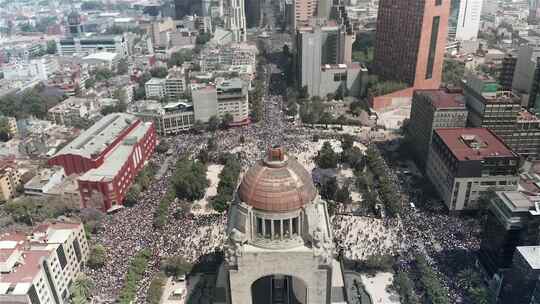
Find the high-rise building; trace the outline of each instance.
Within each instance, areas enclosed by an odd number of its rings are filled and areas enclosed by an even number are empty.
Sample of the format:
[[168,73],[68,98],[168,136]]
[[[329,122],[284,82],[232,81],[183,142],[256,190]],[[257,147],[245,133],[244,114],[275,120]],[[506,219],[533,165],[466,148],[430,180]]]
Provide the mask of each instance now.
[[499,303],[526,303],[535,304],[539,303],[538,294],[538,287],[540,272],[540,246],[521,246],[516,248],[511,269],[504,274],[503,285],[499,297]]
[[374,66],[378,75],[384,79],[399,81],[417,89],[438,89],[441,82],[442,70],[448,27],[448,20],[450,9],[450,0],[380,0],[379,6],[374,57]]
[[295,30],[299,27],[309,25],[311,19],[316,16],[317,8],[317,0],[293,0],[293,8],[292,19],[293,23],[292,25],[292,29]]
[[245,13],[246,17],[247,27],[250,28],[258,27],[261,20],[261,13],[262,15],[261,4],[262,0],[245,0],[245,8],[246,12]]
[[67,19],[68,19],[69,32],[70,36],[75,37],[79,37],[83,32],[83,28],[82,24],[81,17],[77,12],[74,11],[69,14]]
[[466,126],[467,114],[464,97],[460,92],[454,93],[445,88],[438,90],[418,90],[414,92],[411,109],[410,122],[407,128],[407,132],[406,136],[412,149],[414,150],[415,158],[420,167],[424,168],[427,160],[426,157],[428,154],[431,143],[432,135],[434,130],[440,128],[457,128]]
[[355,37],[352,31],[347,30],[346,26],[331,21],[323,25],[317,25],[298,28],[296,37],[297,57],[298,82],[300,87],[307,86],[310,96],[320,96],[321,78],[321,73],[330,69],[326,65],[334,66],[341,65],[341,69],[352,66],[351,49]]
[[480,24],[480,16],[481,16],[483,0],[460,0],[460,4],[457,23],[456,26],[456,40],[474,40],[477,38]]
[[426,172],[429,179],[447,207],[451,211],[473,210],[478,208],[478,200],[482,194],[493,189],[499,191],[510,191],[517,190],[519,164],[520,158],[493,133],[487,128],[442,128],[434,131],[428,157]]
[[240,125],[249,123],[249,100],[247,83],[239,78],[233,78],[231,79],[221,79],[215,84],[191,88],[195,120],[198,120],[204,123],[208,122],[212,116],[221,117],[227,114],[233,115],[233,124]]
[[227,12],[226,23],[227,29],[232,32],[234,42],[242,42],[246,41],[247,37],[246,27],[245,4],[244,0],[229,0],[228,13]]
[[70,287],[88,258],[89,248],[83,224],[79,223],[60,223],[42,224],[36,227],[30,236],[22,233],[7,233],[0,235],[0,252],[1,256],[0,263],[0,303],[34,304],[39,303],[52,303],[65,304],[69,303]]
[[[520,98],[516,96],[513,92],[501,90],[497,82],[494,78],[483,75],[475,75],[471,74],[466,77],[466,83],[464,87],[464,92],[466,99],[467,108],[469,109],[468,121],[467,125],[471,127],[480,127],[489,128],[507,144],[515,152],[524,157],[536,158],[540,151],[540,140],[538,137],[540,130],[539,119],[534,114],[527,111],[523,111]],[[514,77],[514,83],[516,83],[516,78],[518,74],[517,72]]]
[[539,18],[540,18],[540,0],[529,0],[529,14],[528,19],[529,23],[537,23]]
[[536,244],[539,238],[538,231],[540,220],[540,213],[536,209],[534,201],[519,191],[503,191],[501,192],[496,192],[494,197],[490,201],[487,207],[487,216],[484,224],[479,255],[479,259],[483,266],[490,276],[499,272],[507,269],[511,266],[514,253],[517,246],[524,246]]
[[516,69],[517,61],[518,58],[514,56],[511,54],[507,54],[503,59],[501,68],[499,76],[499,83],[500,83],[503,90],[510,91],[512,90],[512,87],[514,75]]

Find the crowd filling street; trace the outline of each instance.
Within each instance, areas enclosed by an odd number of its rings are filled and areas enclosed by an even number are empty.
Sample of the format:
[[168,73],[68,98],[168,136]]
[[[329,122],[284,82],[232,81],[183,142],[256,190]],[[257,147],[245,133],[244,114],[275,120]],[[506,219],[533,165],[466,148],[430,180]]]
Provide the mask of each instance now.
[[[308,168],[314,168],[312,156],[316,155],[317,145],[312,142],[313,135],[318,134],[322,140],[339,139],[340,135],[308,128],[288,122],[283,113],[282,85],[271,82],[263,102],[264,110],[263,120],[259,123],[241,127],[199,134],[187,133],[163,140],[168,140],[173,150],[169,156],[156,154],[151,161],[161,167],[151,187],[141,195],[140,201],[134,206],[120,211],[105,218],[94,242],[102,244],[107,248],[107,260],[105,266],[98,270],[86,270],[96,287],[94,292],[101,302],[114,302],[123,284],[130,261],[141,248],[150,248],[153,253],[144,277],[140,284],[136,303],[144,303],[147,289],[153,276],[159,271],[160,260],[173,256],[183,256],[188,262],[194,262],[204,255],[221,250],[225,240],[226,213],[222,214],[189,211],[189,203],[176,201],[170,206],[168,223],[164,229],[153,228],[153,214],[160,200],[165,194],[174,170],[174,162],[181,156],[195,157],[212,136],[217,147],[217,151],[239,153],[244,171],[264,156],[268,148],[275,145],[284,146],[290,156],[306,155],[310,157],[299,157],[299,161]],[[399,219],[391,220],[360,217],[349,215],[336,215],[332,220],[337,247],[343,248],[344,255],[349,259],[362,260],[371,255],[396,255],[404,270],[411,266],[415,252],[424,254],[436,270],[444,268],[444,252],[461,249],[469,251],[477,249],[479,245],[477,229],[473,222],[457,217],[407,208]],[[449,290],[451,300],[457,300],[461,295],[457,287],[452,285],[449,274],[442,272],[441,276]],[[268,70],[274,73],[279,71],[271,63]]]

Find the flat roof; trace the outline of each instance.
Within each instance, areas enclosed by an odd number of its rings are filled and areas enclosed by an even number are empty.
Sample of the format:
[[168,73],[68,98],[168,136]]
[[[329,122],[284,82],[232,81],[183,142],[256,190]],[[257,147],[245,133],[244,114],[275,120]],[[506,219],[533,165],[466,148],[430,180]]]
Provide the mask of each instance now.
[[152,78],[145,83],[145,85],[161,85],[165,83],[166,82],[166,78],[154,78],[156,77]]
[[540,246],[520,246],[516,247],[516,249],[523,257],[531,267],[533,269],[540,269]]
[[141,123],[128,133],[123,141],[119,143],[109,152],[102,165],[97,168],[91,169],[78,178],[79,180],[88,181],[102,181],[114,178],[125,163],[133,150],[133,145],[139,141],[149,130],[152,124],[151,122],[144,122],[146,123]]
[[443,89],[436,90],[416,90],[415,92],[430,98],[432,105],[437,109],[450,109],[454,108],[465,109],[465,99],[463,94],[457,93],[450,93]]
[[74,140],[54,155],[56,156],[66,154],[78,155],[90,159],[97,156],[106,149],[108,145],[112,143],[124,130],[133,124],[137,120],[134,115],[123,113],[114,113],[104,117],[88,129],[83,132]]
[[89,55],[83,58],[83,60],[97,60],[108,61],[112,61],[118,56],[117,53],[111,52],[98,52]]
[[484,128],[446,128],[444,129],[436,129],[435,131],[445,144],[458,160],[462,161],[471,160],[481,160],[490,157],[516,157],[516,154],[509,148],[496,136],[488,129]]
[[525,212],[535,205],[526,195],[519,191],[497,191],[496,193],[499,198],[514,212]]
[[[50,256],[50,250],[30,250],[28,251],[24,251],[24,263],[21,263],[16,266],[16,270],[9,273],[4,274],[0,275],[0,283],[10,283],[10,285],[15,284],[15,290],[19,290],[22,288],[16,286],[22,283],[31,283],[35,277],[39,272],[41,268],[41,259]],[[20,294],[25,294],[27,290],[24,291]],[[8,284],[2,284],[2,286],[6,286]]]

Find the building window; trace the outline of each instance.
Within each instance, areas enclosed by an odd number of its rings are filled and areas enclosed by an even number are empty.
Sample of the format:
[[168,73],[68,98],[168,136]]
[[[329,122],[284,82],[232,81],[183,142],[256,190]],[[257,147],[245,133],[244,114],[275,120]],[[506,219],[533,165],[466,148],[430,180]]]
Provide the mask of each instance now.
[[435,0],[435,5],[438,6],[442,5],[442,0]]
[[431,31],[431,36],[429,49],[427,66],[426,75],[425,79],[431,79],[433,75],[433,71],[435,58],[436,56],[437,44],[439,29],[440,18],[441,17],[437,16],[433,18],[433,19]]

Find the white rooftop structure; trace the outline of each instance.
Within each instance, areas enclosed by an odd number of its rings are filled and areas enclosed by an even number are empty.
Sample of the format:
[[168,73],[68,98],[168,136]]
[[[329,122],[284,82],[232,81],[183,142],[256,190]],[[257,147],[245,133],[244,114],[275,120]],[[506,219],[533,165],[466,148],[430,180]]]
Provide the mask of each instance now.
[[105,116],[91,127],[85,131],[68,145],[59,151],[56,155],[69,154],[78,155],[89,159],[97,157],[101,153],[124,131],[131,126],[136,119],[136,117],[132,115],[123,113],[117,113]]
[[525,259],[532,269],[540,269],[540,246],[520,246],[516,247],[516,249],[523,257]]
[[113,52],[97,52],[92,54],[91,54],[83,58],[83,61],[94,60],[104,61],[111,62],[117,58],[118,56],[118,54]]
[[127,161],[127,160],[134,148],[133,145],[134,145],[141,140],[152,126],[151,121],[139,124],[129,132],[123,141],[115,146],[109,153],[111,153],[105,159],[102,165],[97,168],[88,171],[79,178],[80,181],[103,181],[114,178]]

